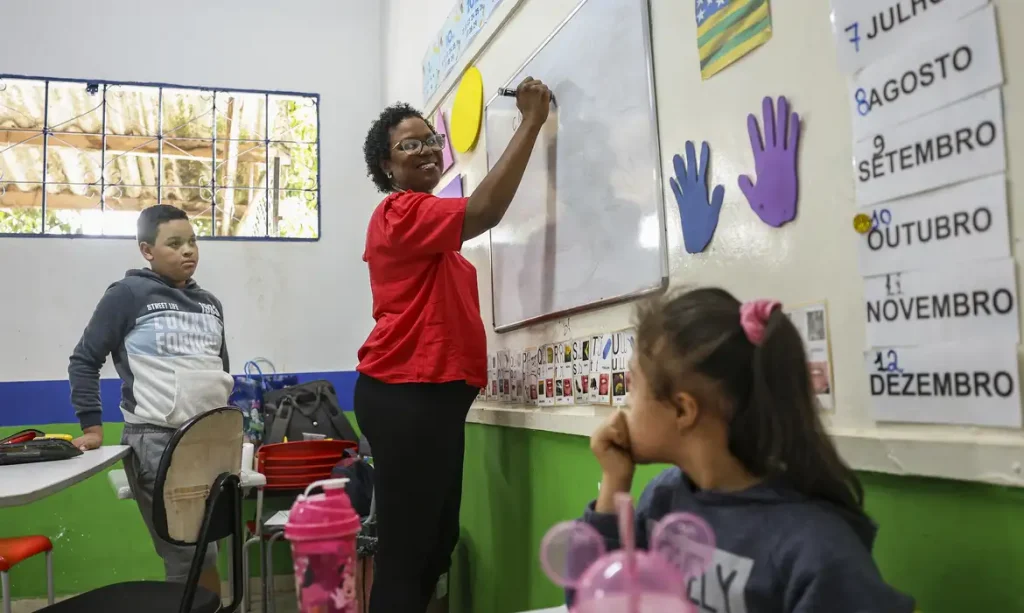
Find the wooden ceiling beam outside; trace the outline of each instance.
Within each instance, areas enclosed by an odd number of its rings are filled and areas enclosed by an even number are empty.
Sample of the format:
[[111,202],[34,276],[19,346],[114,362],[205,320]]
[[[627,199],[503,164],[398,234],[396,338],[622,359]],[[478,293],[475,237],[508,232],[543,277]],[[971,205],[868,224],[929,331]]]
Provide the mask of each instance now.
[[[67,193],[47,194],[47,210],[92,210],[99,209],[99,202],[97,197]],[[42,205],[40,192],[23,192],[10,189],[0,197],[0,208],[40,208]],[[138,198],[123,197],[115,199],[108,199],[105,204],[106,210],[119,211],[136,211],[154,204],[154,200],[150,198]],[[161,203],[175,206],[184,210],[191,215],[209,211],[211,204],[208,200],[186,200],[165,196]],[[236,207],[245,209],[244,205],[236,204]]]
[[[136,156],[158,157],[160,141],[155,137],[118,136],[108,135],[106,139],[106,150],[108,154],[117,155],[128,154]],[[205,139],[187,139],[164,137],[169,146],[164,147],[163,157],[167,159],[187,159],[212,160],[214,155],[213,141]],[[61,133],[52,135],[48,140],[48,147],[70,147],[86,152],[99,154],[103,146],[103,138],[98,135]],[[21,131],[0,130],[0,150],[19,144],[26,147],[42,147],[41,135],[25,142],[34,133]],[[257,141],[240,141],[238,161],[242,163],[266,163],[264,143]],[[224,160],[229,143],[223,140],[216,142],[217,160]],[[290,161],[289,156],[282,156],[282,165],[288,165]]]

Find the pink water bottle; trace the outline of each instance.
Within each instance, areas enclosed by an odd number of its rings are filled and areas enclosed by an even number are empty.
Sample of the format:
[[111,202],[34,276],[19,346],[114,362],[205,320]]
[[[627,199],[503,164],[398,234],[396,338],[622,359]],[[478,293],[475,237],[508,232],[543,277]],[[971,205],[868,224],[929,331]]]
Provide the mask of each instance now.
[[[290,511],[285,528],[285,536],[291,544],[299,613],[357,613],[356,577],[356,540],[362,524],[344,489],[348,479],[331,479],[314,482],[297,498]],[[322,489],[322,494],[310,495],[311,490]]]

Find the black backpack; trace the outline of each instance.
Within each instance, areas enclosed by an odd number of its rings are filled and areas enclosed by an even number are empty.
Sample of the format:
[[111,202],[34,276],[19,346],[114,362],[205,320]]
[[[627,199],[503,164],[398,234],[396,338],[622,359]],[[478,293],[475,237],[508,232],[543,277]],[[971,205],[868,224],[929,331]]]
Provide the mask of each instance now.
[[319,439],[326,438],[356,442],[360,440],[340,408],[334,387],[329,381],[320,380],[266,392],[264,396],[264,411],[265,427],[264,444],[282,443],[286,439],[291,442],[306,440],[310,438]]
[[369,518],[373,509],[373,466],[364,458],[349,449],[332,470],[331,477],[348,479],[345,489],[353,507],[361,518],[365,521]]

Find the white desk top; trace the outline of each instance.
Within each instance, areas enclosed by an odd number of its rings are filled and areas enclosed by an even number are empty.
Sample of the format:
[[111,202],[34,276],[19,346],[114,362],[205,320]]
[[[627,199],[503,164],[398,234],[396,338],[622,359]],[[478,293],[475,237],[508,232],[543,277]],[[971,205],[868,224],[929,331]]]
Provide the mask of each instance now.
[[559,606],[561,607],[549,608],[550,609],[537,610],[529,612],[523,612],[526,613],[568,613],[568,609],[564,606]]
[[0,507],[24,505],[44,498],[82,481],[111,466],[124,457],[130,452],[130,447],[121,445],[114,445],[84,452],[81,456],[63,460],[4,466],[0,466]]
[[276,513],[264,522],[264,527],[283,527],[287,523],[290,510],[283,510]]

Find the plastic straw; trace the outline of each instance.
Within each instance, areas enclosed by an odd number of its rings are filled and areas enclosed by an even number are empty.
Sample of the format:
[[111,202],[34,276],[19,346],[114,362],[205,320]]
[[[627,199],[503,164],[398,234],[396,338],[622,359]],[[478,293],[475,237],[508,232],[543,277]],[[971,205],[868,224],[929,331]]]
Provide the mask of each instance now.
[[625,559],[625,576],[627,581],[628,597],[628,613],[639,613],[639,587],[636,574],[636,549],[634,525],[634,517],[632,500],[629,494],[619,493],[615,498],[618,518],[620,541],[626,554]]

